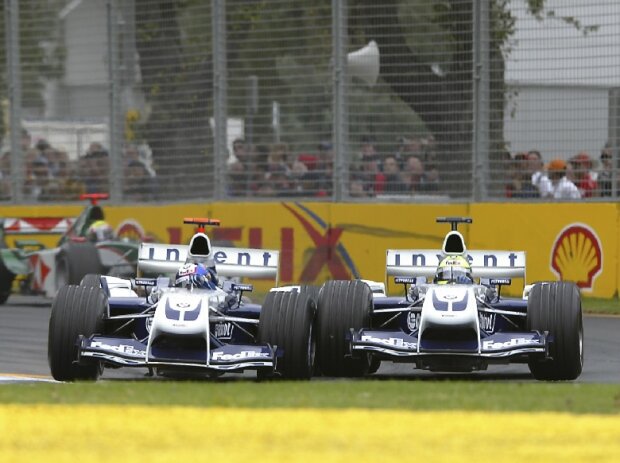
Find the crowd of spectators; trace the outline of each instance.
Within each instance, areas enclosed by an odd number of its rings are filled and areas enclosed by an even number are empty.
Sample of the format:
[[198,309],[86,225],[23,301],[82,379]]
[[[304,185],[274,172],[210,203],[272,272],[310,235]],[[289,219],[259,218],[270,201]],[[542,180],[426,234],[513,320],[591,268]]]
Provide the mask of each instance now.
[[[332,143],[325,141],[318,144],[315,151],[294,154],[287,143],[250,145],[242,139],[235,139],[227,164],[227,195],[233,197],[283,197],[329,198],[333,195],[334,153]],[[347,162],[343,174],[349,176],[345,195],[355,198],[430,195],[447,194],[442,188],[435,141],[432,137],[401,138],[395,147],[381,153],[374,137],[363,137],[356,152]],[[509,198],[530,199],[572,199],[606,197],[612,197],[612,149],[606,144],[598,159],[593,159],[587,152],[581,152],[567,159],[553,159],[545,164],[542,154],[536,150],[514,154],[506,153],[500,167],[508,179],[505,185],[505,196]],[[110,155],[103,145],[94,141],[78,159],[71,159],[63,149],[54,147],[45,139],[39,139],[34,143],[27,130],[22,130],[21,148],[24,162],[23,198],[28,201],[70,201],[78,199],[81,193],[110,193]],[[123,196],[125,200],[138,202],[158,199],[158,178],[148,158],[138,146],[126,145],[122,156]],[[5,152],[0,158],[0,200],[11,200],[11,152]]]
[[[85,153],[76,160],[70,159],[66,151],[52,146],[46,139],[39,139],[32,145],[32,138],[27,130],[23,129],[21,136],[21,150],[23,154],[24,166],[23,198],[28,201],[69,201],[76,200],[84,193],[110,193],[110,160],[109,153],[102,144],[95,142],[91,143]],[[154,199],[156,174],[142,158],[136,146],[126,146],[123,155],[123,186],[125,199],[138,201]],[[0,200],[7,200],[11,198],[12,189],[11,174],[11,152],[5,152],[0,159]]]
[[435,143],[433,138],[401,138],[395,152],[383,155],[377,152],[375,140],[370,137],[365,137],[362,141],[358,157],[353,163],[351,170],[350,195],[354,197],[364,197],[439,193],[439,174],[436,163]]
[[[276,197],[328,197],[332,195],[333,185],[333,164],[334,156],[332,144],[326,141],[318,144],[315,152],[310,153],[304,152],[294,155],[287,143],[276,143],[270,146],[263,145],[253,146],[249,145],[242,139],[236,139],[233,143],[228,163],[228,192],[229,196]],[[352,197],[374,197],[382,195],[408,195],[438,192],[439,188],[439,176],[435,161],[434,140],[421,138],[401,139],[398,147],[394,153],[379,154],[374,138],[366,137],[361,140],[359,151],[348,165],[349,185],[348,194]]]
[[603,149],[597,163],[587,152],[581,152],[567,159],[554,158],[545,165],[540,152],[536,150],[517,153],[512,158],[508,153],[509,169],[509,180],[506,186],[505,194],[507,198],[540,199],[574,199],[604,197],[612,197],[612,158],[610,146],[606,145]]
[[332,195],[333,153],[331,143],[319,143],[316,153],[301,153],[294,157],[287,143],[276,143],[270,146],[262,145],[250,146],[242,139],[236,139],[233,143],[233,151],[228,161],[228,195],[233,196],[272,197],[288,197],[309,196],[324,197]]

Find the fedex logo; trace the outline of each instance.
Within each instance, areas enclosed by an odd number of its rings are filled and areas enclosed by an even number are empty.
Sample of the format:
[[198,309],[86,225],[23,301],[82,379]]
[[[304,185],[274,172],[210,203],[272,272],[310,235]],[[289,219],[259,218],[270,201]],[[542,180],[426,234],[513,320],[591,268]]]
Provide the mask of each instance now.
[[254,359],[269,358],[272,356],[268,353],[261,352],[255,351],[243,351],[233,354],[227,354],[220,351],[212,352],[212,360],[218,361],[232,361],[248,359]]
[[499,342],[491,340],[487,341],[483,341],[483,350],[492,350],[507,349],[520,346],[529,345],[538,345],[541,343],[535,339],[522,338],[513,338],[508,341],[504,342]]
[[90,348],[95,348],[114,351],[122,354],[126,354],[132,356],[137,356],[142,357],[146,356],[146,350],[137,349],[130,345],[123,344],[119,345],[113,345],[109,344],[99,341],[95,341],[90,344]]
[[365,342],[377,344],[381,344],[392,347],[396,347],[408,349],[417,349],[417,343],[404,341],[403,339],[391,337],[387,339],[385,338],[381,338],[369,335],[362,335],[361,342]]

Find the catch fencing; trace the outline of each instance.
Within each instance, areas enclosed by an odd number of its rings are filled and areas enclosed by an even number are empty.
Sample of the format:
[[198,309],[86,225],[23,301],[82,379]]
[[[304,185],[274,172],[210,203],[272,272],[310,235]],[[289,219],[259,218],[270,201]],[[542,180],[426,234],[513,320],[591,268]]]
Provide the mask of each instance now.
[[2,59],[3,144],[0,168],[0,202],[21,204],[76,201],[82,192],[109,192],[113,203],[167,202],[193,200],[264,200],[301,199],[347,201],[425,202],[550,200],[544,179],[568,175],[582,200],[607,201],[616,197],[620,136],[620,3],[614,0],[533,2],[526,0],[382,0],[214,0],[208,1],[119,0],[4,0]]

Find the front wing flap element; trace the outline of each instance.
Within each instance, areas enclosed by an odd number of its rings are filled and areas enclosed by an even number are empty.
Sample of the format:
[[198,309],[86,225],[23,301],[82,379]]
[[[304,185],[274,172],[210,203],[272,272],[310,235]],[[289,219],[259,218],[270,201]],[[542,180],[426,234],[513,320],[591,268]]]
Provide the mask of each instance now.
[[455,354],[483,358],[506,358],[524,354],[543,353],[548,354],[549,335],[545,333],[533,332],[500,332],[481,339],[479,352],[455,352],[448,339],[444,350],[434,348],[432,352],[421,350],[416,336],[412,336],[398,330],[392,331],[369,330],[363,329],[351,332],[351,349],[353,355],[357,351],[372,351],[399,358],[432,355],[451,355]]
[[362,329],[356,332],[352,331],[351,348],[353,352],[360,350],[373,351],[400,357],[417,355],[417,338],[409,335],[401,331],[389,331],[367,330]]
[[132,338],[120,338],[94,335],[88,338],[83,337],[79,340],[78,349],[78,363],[94,359],[118,366],[133,367],[168,366],[175,366],[197,368],[203,368],[207,370],[236,371],[235,370],[266,368],[275,368],[276,360],[276,349],[269,345],[251,345],[227,344],[217,348],[213,348],[208,355],[206,350],[180,350],[162,349],[157,351],[157,356],[152,355],[147,359],[146,344]]

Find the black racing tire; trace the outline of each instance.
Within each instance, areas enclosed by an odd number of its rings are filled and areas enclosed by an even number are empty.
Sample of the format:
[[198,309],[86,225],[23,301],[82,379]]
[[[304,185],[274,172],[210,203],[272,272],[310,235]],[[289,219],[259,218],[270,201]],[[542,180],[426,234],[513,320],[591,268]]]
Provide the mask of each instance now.
[[528,296],[527,323],[528,330],[547,331],[553,339],[550,345],[550,359],[542,360],[533,356],[528,363],[531,372],[536,380],[574,380],[582,373],[584,353],[583,344],[583,328],[581,299],[578,287],[572,282],[561,281],[536,283]]
[[70,285],[64,285],[53,300],[49,325],[48,348],[48,359],[52,376],[59,381],[95,380],[99,377],[102,368],[99,361],[94,361],[88,364],[77,365],[77,342],[80,335],[87,337],[99,333],[103,333],[104,327],[104,319],[108,303],[106,295],[101,288]]
[[324,284],[321,289],[317,311],[317,366],[323,375],[339,377],[353,377],[367,375],[371,370],[371,356],[366,354],[356,357],[351,357],[350,346],[350,329],[357,330],[370,327],[371,321],[371,313],[373,305],[371,288],[361,280],[352,281],[329,281]]
[[[307,293],[297,292],[270,292],[266,297],[260,312],[258,332],[258,342],[277,346],[278,353],[282,354],[277,361],[276,370],[284,379],[310,379],[314,373],[315,353],[315,346],[314,326],[316,311],[316,303]],[[259,369],[258,376],[261,380],[270,376]]]
[[87,287],[91,287],[100,288],[101,286],[101,275],[99,274],[91,274],[89,273],[82,278],[79,285],[82,286]]
[[0,261],[0,305],[5,304],[9,297],[11,293],[12,285],[14,279],[16,275],[9,271],[2,261]]
[[110,291],[107,282],[104,278],[102,281],[102,275],[98,274],[86,274],[81,280],[79,285],[82,286],[87,287],[102,288],[107,297],[110,297]]
[[56,258],[56,283],[58,289],[64,285],[79,285],[83,277],[88,274],[101,274],[103,270],[98,250],[94,244],[89,242],[68,242],[62,246]]
[[318,305],[318,300],[320,292],[320,286],[308,285],[301,285],[300,288],[299,292],[307,294],[309,297],[315,301],[315,305]]

